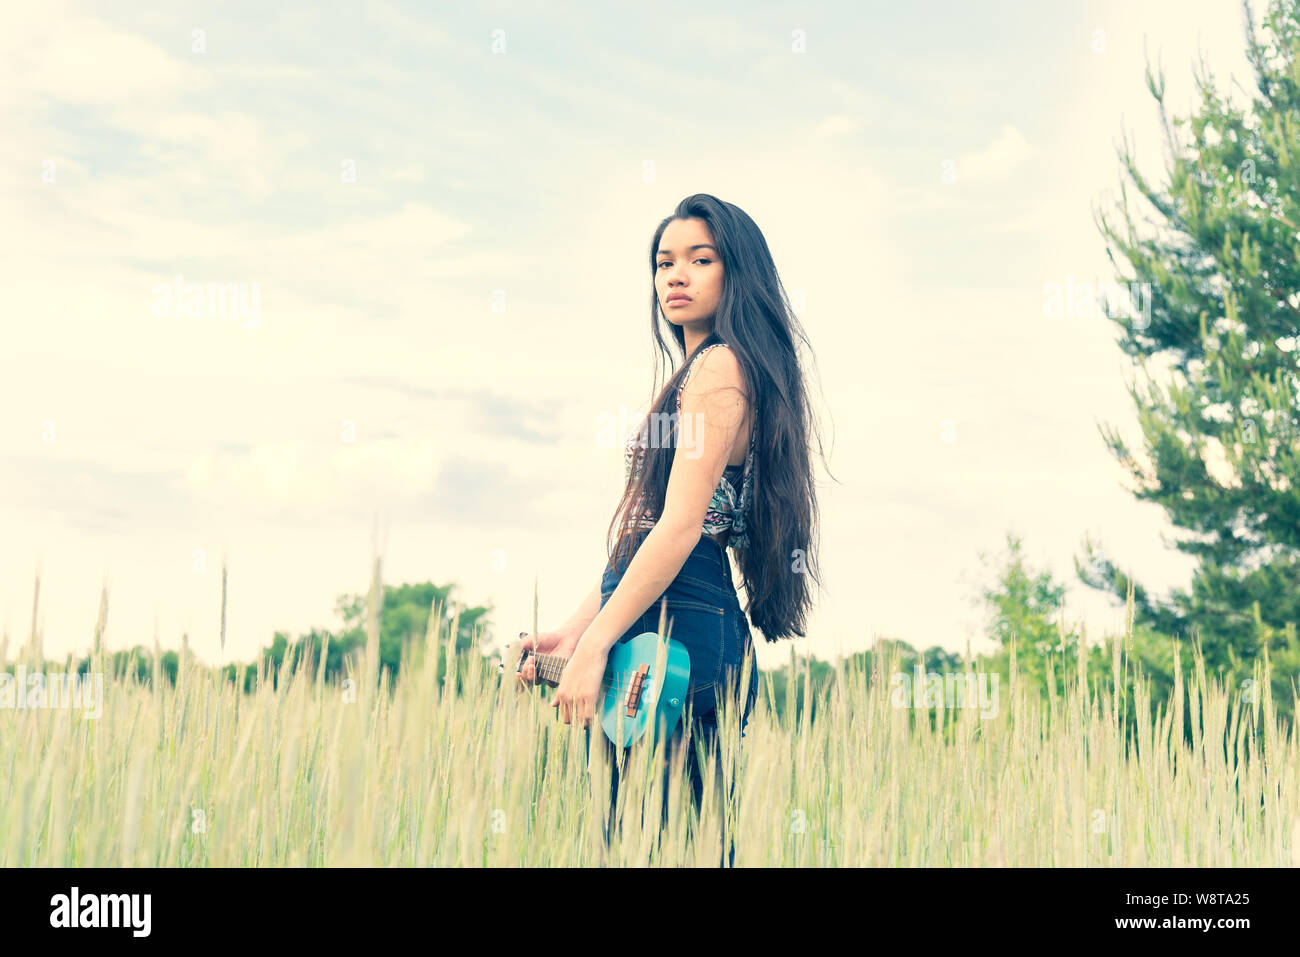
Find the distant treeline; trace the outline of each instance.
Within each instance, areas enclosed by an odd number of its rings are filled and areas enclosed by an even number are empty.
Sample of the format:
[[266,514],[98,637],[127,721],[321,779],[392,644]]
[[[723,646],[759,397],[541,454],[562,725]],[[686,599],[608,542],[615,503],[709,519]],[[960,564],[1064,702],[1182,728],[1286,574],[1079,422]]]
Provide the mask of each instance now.
[[[771,707],[783,720],[800,721],[806,707],[812,720],[839,672],[869,676],[879,656],[881,669],[890,654],[896,658],[898,672],[913,680],[919,663],[922,674],[957,675],[969,669],[981,675],[998,675],[1001,695],[1010,693],[1012,643],[1015,647],[1017,681],[1045,697],[1074,693],[1081,653],[1091,694],[1123,694],[1122,711],[1133,721],[1137,707],[1134,687],[1140,672],[1153,713],[1170,710],[1175,686],[1174,649],[1177,645],[1185,696],[1196,666],[1193,641],[1186,636],[1165,635],[1146,624],[1135,624],[1127,636],[1121,635],[1121,668],[1115,672],[1113,637],[1084,646],[1081,627],[1064,621],[1061,609],[1065,588],[1048,574],[1026,567],[1018,538],[1008,537],[1008,554],[981,597],[987,617],[985,633],[998,645],[993,653],[964,655],[934,645],[922,652],[904,641],[880,637],[872,650],[857,651],[838,664],[801,654],[760,674],[760,685]],[[459,656],[485,652],[494,666],[500,659],[487,624],[490,607],[464,607],[451,598],[455,587],[426,583],[384,586],[378,641],[378,662],[394,681],[400,674],[404,655],[434,639],[440,643],[439,679],[446,675],[448,646]],[[253,663],[223,665],[221,675],[249,693],[263,680],[275,686],[281,672],[301,670],[332,683],[352,672],[365,652],[367,595],[344,595],[335,604],[343,625],[339,630],[313,629],[294,638],[278,631]],[[1209,676],[1241,694],[1247,708],[1265,691],[1254,682],[1259,654],[1245,654],[1213,632],[1199,637]],[[1275,710],[1288,722],[1294,718],[1296,680],[1300,673],[1300,646],[1293,626],[1280,632],[1258,625],[1270,648],[1271,693]],[[156,665],[160,677],[175,686],[183,650],[154,653],[138,646],[104,655],[105,671],[119,678],[133,672],[140,683],[151,683]],[[1191,710],[1184,702],[1185,736],[1191,741]],[[91,671],[90,655],[75,662],[77,672]],[[458,692],[465,668],[456,668]],[[884,682],[899,681],[894,674],[882,674]],[[439,616],[432,631],[429,626],[433,613]]]

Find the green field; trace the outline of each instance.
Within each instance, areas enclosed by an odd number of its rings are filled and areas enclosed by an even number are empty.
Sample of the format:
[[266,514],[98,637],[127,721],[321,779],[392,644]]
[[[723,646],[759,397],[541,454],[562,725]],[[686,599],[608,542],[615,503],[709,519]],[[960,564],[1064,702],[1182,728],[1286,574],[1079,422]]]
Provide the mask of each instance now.
[[[717,865],[721,805],[707,796],[697,834],[678,779],[667,830],[643,829],[634,807],[646,800],[648,822],[660,818],[643,748],[626,779],[623,830],[607,853],[601,835],[600,773],[585,766],[582,734],[559,722],[541,691],[515,691],[481,655],[447,656],[456,622],[416,647],[396,683],[368,681],[364,655],[346,683],[321,681],[307,668],[262,676],[249,694],[187,657],[177,683],[105,677],[101,717],[57,709],[0,709],[0,763],[7,785],[0,809],[0,864],[7,866],[314,866],[318,865],[557,866]],[[970,866],[1297,866],[1300,860],[1300,744],[1275,713],[1268,682],[1256,681],[1259,697],[1230,693],[1198,667],[1189,686],[1176,688],[1174,709],[1152,716],[1138,681],[1135,713],[1122,722],[1116,713],[1126,662],[1121,641],[1111,641],[1114,682],[1084,689],[1077,674],[1062,676],[1047,699],[1013,681],[998,688],[997,709],[898,707],[890,686],[897,669],[884,659],[874,676],[843,665],[813,709],[774,714],[770,674],[760,674],[760,695],[737,763],[735,741],[724,741],[725,773],[739,775],[734,808],[737,866],[947,865]],[[797,662],[787,673],[788,688],[802,680]],[[1187,723],[1190,739],[1171,732]]]

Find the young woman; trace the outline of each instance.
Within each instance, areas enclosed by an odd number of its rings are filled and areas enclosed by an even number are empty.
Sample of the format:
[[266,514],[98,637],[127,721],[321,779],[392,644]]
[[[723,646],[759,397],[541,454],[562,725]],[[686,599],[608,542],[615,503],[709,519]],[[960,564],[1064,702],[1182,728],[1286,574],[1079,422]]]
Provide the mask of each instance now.
[[[817,501],[807,438],[813,423],[795,344],[807,340],[790,308],[763,234],[744,211],[707,193],[686,197],[656,229],[649,251],[654,286],[650,331],[662,355],[671,359],[660,329],[663,319],[685,360],[653,399],[649,415],[626,450],[626,485],[608,534],[615,536],[601,581],[560,630],[525,639],[525,646],[570,657],[552,699],[566,723],[593,720],[610,647],[644,632],[659,630],[662,605],[672,623],[671,636],[686,647],[691,661],[687,711],[670,744],[714,761],[720,711],[737,718],[741,738],[756,696],[750,622],[771,642],[803,634],[816,567]],[[597,730],[611,760],[611,829],[618,789],[618,750]],[[728,547],[735,553],[750,604],[742,611],[733,582]],[[697,760],[685,760],[697,809],[702,798],[703,771]],[[523,678],[534,680],[530,661]],[[734,837],[727,860],[734,864]]]

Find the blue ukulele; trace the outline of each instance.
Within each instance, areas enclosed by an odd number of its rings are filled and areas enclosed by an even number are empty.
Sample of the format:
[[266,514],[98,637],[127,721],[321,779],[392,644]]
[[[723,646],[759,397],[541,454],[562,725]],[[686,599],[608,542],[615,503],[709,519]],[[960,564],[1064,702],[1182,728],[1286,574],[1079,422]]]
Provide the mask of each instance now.
[[[646,632],[625,642],[617,642],[610,650],[602,683],[602,699],[595,712],[605,733],[615,745],[626,747],[647,734],[650,743],[672,734],[681,718],[690,676],[690,654],[679,641],[663,638],[664,664],[658,665],[661,636],[655,632]],[[516,660],[515,673],[519,674],[530,655],[534,659],[537,678],[552,686],[558,686],[563,670],[569,659],[562,656],[535,652],[516,641],[506,655]]]

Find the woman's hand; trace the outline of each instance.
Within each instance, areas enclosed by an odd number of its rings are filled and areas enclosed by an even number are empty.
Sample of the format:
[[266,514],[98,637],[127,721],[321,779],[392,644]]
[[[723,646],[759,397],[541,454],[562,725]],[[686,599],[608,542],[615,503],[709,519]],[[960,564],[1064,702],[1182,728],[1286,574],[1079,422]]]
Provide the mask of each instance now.
[[[582,633],[579,629],[563,628],[535,635],[521,634],[523,648],[546,654],[556,654],[567,658],[572,654],[578,643]],[[526,684],[535,684],[537,680],[535,662],[531,654],[518,674],[517,685]]]
[[597,707],[602,697],[602,684],[608,656],[608,649],[596,651],[588,650],[580,643],[565,667],[553,699],[552,704],[563,717],[566,724],[572,724],[574,719],[586,726],[595,716]]

